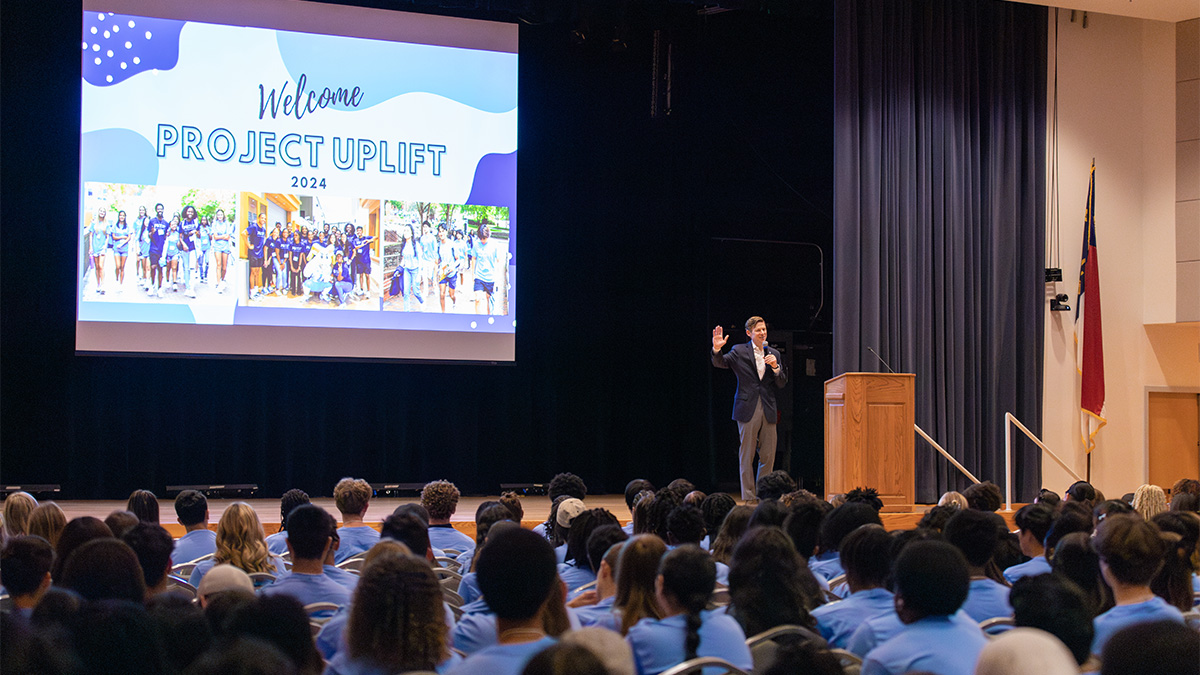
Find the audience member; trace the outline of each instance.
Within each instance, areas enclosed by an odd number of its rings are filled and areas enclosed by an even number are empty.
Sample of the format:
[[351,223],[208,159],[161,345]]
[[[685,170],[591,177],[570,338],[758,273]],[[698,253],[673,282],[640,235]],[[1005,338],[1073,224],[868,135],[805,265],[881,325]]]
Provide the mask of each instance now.
[[498,504],[492,504],[498,508],[492,509],[485,509],[483,513],[478,514],[482,519],[477,525],[477,532],[478,542],[476,548],[470,552],[471,556],[468,562],[471,569],[461,567],[462,577],[459,583],[458,592],[464,602],[464,611],[479,610],[486,610],[486,604],[471,606],[482,597],[482,595],[473,566],[477,556],[485,545],[489,536],[496,532],[502,531],[509,526],[520,527],[515,523],[504,518],[506,509]]
[[655,493],[649,490],[644,490],[635,497],[630,526],[626,531],[630,534],[651,534],[650,516],[655,500]]
[[774,656],[774,661],[764,670],[755,669],[763,675],[794,675],[799,672],[808,675],[843,675],[850,670],[843,670],[839,657],[812,640],[794,640],[780,645]]
[[1092,603],[1078,586],[1063,575],[1055,574],[1042,574],[1021,577],[1013,586],[1010,596],[1010,602],[1014,611],[1015,626],[1041,629],[1057,637],[1070,651],[1077,665],[1082,666],[1088,661],[1092,641],[1094,636]]
[[111,513],[105,518],[103,522],[109,529],[114,537],[121,538],[128,531],[141,522],[136,515],[129,511],[123,510],[118,510]]
[[690,481],[684,478],[676,478],[669,483],[666,488],[675,494],[679,499],[679,503],[683,503],[687,495],[696,490],[696,486]]
[[545,539],[530,531],[516,527],[499,532],[488,542],[477,563],[477,572],[481,590],[497,620],[497,644],[480,650],[449,671],[450,675],[514,675],[521,672],[532,656],[556,642],[544,631],[543,616],[547,604],[558,595],[551,592],[562,586],[557,578],[554,552]]
[[533,656],[522,671],[522,675],[607,675],[607,670],[599,658],[593,652],[582,646],[560,642],[542,650]]
[[897,558],[893,571],[895,590],[895,608],[905,628],[894,637],[871,650],[863,661],[862,675],[899,675],[913,671],[928,671],[938,673],[972,673],[981,651],[988,641],[977,626],[966,626],[951,619],[967,598],[970,581],[968,562],[958,549],[944,542],[930,541],[917,541],[906,546]]
[[747,525],[748,530],[757,527],[775,527],[782,528],[790,511],[782,502],[776,499],[763,500],[755,506]]
[[412,670],[431,671],[455,666],[462,659],[450,651],[447,642],[447,627],[444,620],[441,586],[426,561],[410,556],[386,555],[371,562],[364,571],[353,602],[345,635],[346,648],[333,657],[326,672],[330,675],[406,672]]
[[848,492],[845,497],[846,502],[863,503],[869,505],[877,512],[881,511],[884,505],[878,494],[878,491],[873,488],[856,487]]
[[214,554],[216,550],[216,533],[208,528],[209,513],[207,500],[204,494],[196,490],[184,490],[175,498],[174,507],[178,522],[185,528],[185,534],[176,541],[173,559],[176,564],[194,561],[204,556]]
[[1092,511],[1092,529],[1098,526],[1107,516],[1115,514],[1125,514],[1136,513],[1130,502],[1123,500],[1107,500],[1097,503]]
[[[478,508],[475,515],[476,533],[476,538],[471,548],[460,554],[456,559],[462,571],[474,571],[474,560],[478,547],[483,544],[492,526],[500,522],[513,520],[511,512],[497,501],[484,501]],[[563,546],[564,556],[566,544],[564,542]]]
[[154,493],[148,490],[139,489],[132,492],[128,499],[126,510],[136,515],[141,522],[149,522],[153,524],[159,524],[160,520],[159,511],[159,504],[157,498]]
[[623,545],[617,568],[617,588],[614,607],[620,614],[619,632],[626,636],[631,626],[645,618],[662,618],[655,596],[655,586],[659,563],[666,551],[666,544],[657,535],[634,535]]
[[266,541],[269,552],[273,555],[284,555],[287,551],[286,543],[287,535],[286,530],[287,518],[291,511],[301,505],[311,503],[309,495],[302,490],[293,488],[288,490],[282,495],[280,504],[281,508],[280,513],[281,519],[278,531],[266,537]]
[[130,547],[121,541],[110,537],[103,537],[86,542],[71,553],[64,568],[61,584],[64,588],[74,591],[87,600],[101,600],[105,599],[126,600],[140,605],[145,599],[146,589],[143,574],[136,555]]
[[1101,656],[1101,665],[1100,675],[1143,675],[1150,672],[1156,675],[1196,675],[1200,668],[1200,633],[1174,621],[1151,621],[1130,626],[1115,633],[1105,646]]
[[275,646],[263,640],[250,638],[238,638],[226,643],[222,643],[198,657],[186,675],[294,675],[299,672],[294,663]]
[[[549,539],[553,542],[553,532],[556,523],[554,519],[556,515],[553,507],[561,498],[566,497],[582,500],[586,499],[587,491],[586,485],[580,477],[568,472],[556,474],[547,486],[547,496],[552,504],[552,511],[546,522],[535,527],[534,532]],[[561,545],[561,541],[554,546]]]
[[849,593],[844,600],[817,607],[811,611],[822,637],[826,639],[831,647],[845,648],[852,634],[865,619],[893,610],[893,595],[886,587],[890,564],[889,552],[893,540],[881,526],[865,525],[858,528],[845,537],[840,548],[840,556],[845,572]]
[[1033,503],[1043,504],[1050,507],[1051,509],[1055,509],[1061,502],[1061,498],[1056,492],[1043,488],[1041,488]]
[[1003,495],[999,487],[990,481],[970,485],[962,493],[968,504],[968,508],[988,512],[996,512],[1003,503]]
[[456,511],[460,496],[460,491],[453,483],[443,480],[427,483],[421,491],[421,503],[429,513],[429,538],[432,546],[439,549],[450,549],[460,554],[475,549],[477,542],[454,528],[450,520]]
[[140,522],[120,538],[135,552],[148,596],[157,595],[167,590],[167,578],[172,565],[172,554],[174,547],[174,541],[166,530],[159,525],[144,522]]
[[216,551],[213,557],[202,561],[194,568],[189,580],[190,585],[198,588],[208,571],[221,564],[231,564],[249,574],[257,573],[282,574],[286,569],[282,560],[269,554],[261,524],[254,509],[244,502],[235,502],[226,508],[219,521],[216,536]]
[[50,571],[54,561],[54,548],[44,539],[35,535],[16,535],[6,542],[0,556],[0,580],[11,599],[14,611],[27,619],[52,583]]
[[48,501],[40,504],[31,511],[27,523],[27,534],[38,536],[49,542],[52,546],[56,545],[59,538],[67,522],[64,511],[54,502]]
[[667,520],[670,513],[674,508],[682,504],[682,497],[673,491],[668,489],[659,490],[650,506],[649,519],[649,532],[666,541],[668,536],[667,527]]
[[624,528],[627,534],[634,534],[633,526],[634,510],[636,504],[643,491],[649,491],[653,493],[654,489],[653,485],[648,481],[643,479],[635,479],[626,484],[624,494],[624,498],[631,517],[630,523]]
[[638,672],[644,675],[655,675],[686,660],[700,656],[713,656],[721,658],[744,670],[751,670],[753,663],[743,630],[733,618],[722,612],[704,611],[715,586],[715,565],[710,555],[697,546],[685,545],[668,552],[662,559],[655,584],[657,601],[662,618],[645,617],[628,629],[627,638],[632,648]]
[[1159,529],[1168,547],[1162,570],[1154,578],[1151,583],[1151,588],[1157,595],[1182,612],[1186,612],[1192,609],[1194,596],[1195,563],[1200,535],[1200,520],[1181,512],[1162,512],[1150,520]]
[[597,570],[597,582],[594,590],[588,591],[576,597],[571,606],[578,608],[576,614],[582,626],[599,626],[617,631],[617,618],[612,611],[616,596],[617,588],[616,573],[623,544],[627,537],[621,529],[611,525],[605,525],[595,529],[587,541],[589,563]]
[[28,493],[23,491],[18,491],[9,494],[4,501],[3,517],[5,537],[12,537],[27,534],[27,525],[29,516],[38,504],[37,500]]
[[596,508],[584,511],[574,518],[570,528],[564,562],[558,565],[558,573],[568,590],[572,591],[597,580],[596,573],[589,562],[587,544],[589,538],[596,528],[607,525],[619,527],[619,522],[613,514],[602,508]]
[[84,544],[95,539],[107,537],[112,537],[112,532],[102,521],[90,516],[82,516],[69,521],[63,530],[55,550],[55,561],[51,571],[55,584],[60,584],[67,560],[73,552]]
[[1043,542],[1045,551],[1045,555],[1048,560],[1053,561],[1058,542],[1067,535],[1076,532],[1080,532],[1090,535],[1093,529],[1092,519],[1090,509],[1083,506],[1083,502],[1067,501],[1061,505],[1059,513],[1052,523]]
[[699,506],[704,518],[706,535],[702,542],[702,547],[711,550],[713,543],[716,539],[722,523],[727,514],[736,506],[736,502],[732,496],[727,493],[717,492],[706,496]]
[[[703,514],[697,507],[684,504],[675,508],[668,514],[667,527],[667,542],[670,547],[675,547],[685,544],[692,544],[703,547],[701,543],[706,533]],[[726,585],[729,569],[725,563],[716,562],[717,583]]]
[[754,512],[754,508],[746,505],[738,505],[729,510],[722,522],[711,548],[714,561],[728,564],[734,548],[742,535],[747,530],[750,518]]
[[[293,566],[290,572],[261,590],[261,596],[287,595],[294,598],[305,606],[315,603],[332,603],[340,606],[349,604],[352,595],[347,587],[325,574],[324,563],[332,548],[336,525],[334,518],[321,507],[311,504],[299,506],[289,514],[287,546],[292,555]],[[321,616],[328,616],[332,612],[324,612]]]
[[308,616],[299,601],[286,595],[259,596],[254,602],[243,604],[234,609],[227,620],[227,629],[233,636],[258,638],[272,644],[291,661],[300,675],[318,675],[323,671],[324,663],[314,645]]
[[591,652],[603,665],[605,675],[635,675],[636,671],[632,651],[628,643],[612,630],[596,627],[585,627],[565,633],[560,640],[560,644],[581,646]]
[[1102,577],[1099,558],[1087,533],[1076,532],[1067,535],[1058,542],[1057,549],[1051,563],[1053,572],[1075,583],[1083,592],[1089,603],[1089,609],[1093,617],[1113,607],[1112,593]]
[[1048,573],[1052,570],[1046,557],[1043,543],[1053,521],[1053,510],[1047,505],[1034,503],[1027,505],[1018,510],[1014,519],[1020,531],[1018,536],[1021,552],[1031,559],[1027,562],[1005,568],[1002,576],[1011,584],[1023,577]]
[[1135,491],[1131,505],[1135,511],[1148,521],[1158,514],[1167,511],[1166,497],[1164,491],[1156,485],[1144,484]]
[[937,506],[949,507],[959,509],[965,509],[970,508],[969,504],[966,498],[962,493],[955,491],[948,491],[941,496],[938,502]]
[[524,515],[523,505],[519,495],[513,491],[502,492],[499,498],[500,504],[509,510],[512,520],[520,525]]
[[1200,512],[1200,495],[1188,492],[1183,492],[1173,496],[1170,505],[1170,511],[1197,513]]
[[843,574],[844,570],[840,561],[839,548],[842,540],[861,525],[870,524],[882,525],[878,512],[871,506],[857,502],[848,502],[830,511],[822,522],[819,537],[819,553],[809,560],[809,567],[814,573],[828,580]]
[[1180,611],[1153,593],[1150,584],[1162,567],[1168,548],[1157,527],[1133,515],[1115,515],[1107,517],[1097,530],[1093,543],[1100,559],[1101,572],[1105,581],[1112,590],[1115,606],[1094,620],[1095,634],[1091,652],[1099,654],[1110,637],[1121,629],[1134,624],[1160,620],[1183,621]]
[[343,478],[335,485],[334,492],[335,505],[342,518],[342,526],[337,529],[340,544],[335,556],[335,562],[340,563],[348,558],[367,552],[381,537],[376,530],[365,524],[364,519],[373,491],[369,484],[363,479]]
[[942,532],[947,522],[962,509],[959,506],[947,505],[945,506],[934,506],[926,511],[918,523],[916,527]]
[[[571,527],[575,518],[587,509],[583,501],[572,497],[568,497],[560,502],[555,510],[555,525],[552,535],[551,542],[555,548],[557,561],[561,563],[565,561],[566,549],[570,534]],[[661,503],[661,498],[655,503]]]
[[683,503],[699,509],[703,503],[704,499],[708,496],[703,491],[697,490],[693,490],[685,495],[683,499]]
[[[784,522],[783,529],[788,535],[797,551],[807,562],[815,555],[819,541],[821,523],[832,508],[827,502],[813,499],[796,502],[790,507],[790,511]],[[818,581],[827,583],[823,576],[818,576]]]
[[[156,627],[143,606],[140,598],[136,601],[112,595],[99,596],[81,606],[75,618],[73,634],[75,648],[85,663],[87,673],[98,675],[125,675],[129,673],[152,675],[171,673],[166,653]],[[108,544],[125,546],[115,539],[108,539],[91,542],[75,554],[82,554],[90,547]],[[140,578],[140,571],[134,578]]]
[[986,571],[992,559],[998,539],[998,533],[995,521],[998,516],[986,511],[968,509],[956,514],[947,524],[943,533],[947,541],[962,552],[969,565],[970,580],[968,595],[961,608],[976,621],[981,622],[990,618],[1011,616],[1012,609],[1008,601],[1009,587],[987,576]]
[[755,494],[759,500],[777,500],[786,494],[796,490],[797,484],[785,470],[774,470],[758,478],[755,485]]
[[1067,488],[1064,494],[1063,502],[1077,502],[1084,503],[1089,510],[1093,504],[1097,502],[1096,491],[1094,487],[1089,483],[1085,481],[1077,481]]
[[1042,675],[1076,675],[1079,671],[1070,653],[1062,643],[1049,633],[1035,628],[1017,628],[1002,634],[988,642],[980,653],[974,675],[1026,675],[1033,672]]
[[770,527],[752,529],[744,535],[735,548],[728,574],[731,603],[727,612],[740,624],[746,635],[752,636],[781,625],[797,625],[815,630],[816,622],[809,613],[820,601],[821,591],[804,562],[781,529]]
[[229,564],[221,564],[213,567],[201,582],[197,590],[197,596],[202,607],[206,606],[208,602],[215,594],[232,591],[254,592],[254,584],[246,572]]
[[147,600],[146,606],[149,617],[154,624],[160,637],[168,665],[175,672],[184,672],[212,643],[212,632],[202,609],[185,595],[168,593],[153,596]]
[[389,539],[403,543],[417,556],[432,562],[433,558],[429,537],[427,524],[419,517],[411,513],[394,513],[383,521],[381,529],[381,540]]

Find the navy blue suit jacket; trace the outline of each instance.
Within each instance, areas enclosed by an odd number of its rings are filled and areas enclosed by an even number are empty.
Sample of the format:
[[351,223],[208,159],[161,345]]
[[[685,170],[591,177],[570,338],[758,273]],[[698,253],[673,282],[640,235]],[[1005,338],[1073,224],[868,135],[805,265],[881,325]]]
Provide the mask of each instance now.
[[713,353],[710,348],[711,360],[715,367],[732,369],[737,377],[738,386],[735,398],[732,419],[741,422],[751,421],[757,403],[761,400],[766,422],[775,423],[778,417],[774,389],[786,386],[787,376],[780,353],[768,344],[764,344],[764,355],[771,354],[776,357],[780,370],[778,375],[767,365],[763,377],[759,379],[751,342],[736,344],[726,353]]

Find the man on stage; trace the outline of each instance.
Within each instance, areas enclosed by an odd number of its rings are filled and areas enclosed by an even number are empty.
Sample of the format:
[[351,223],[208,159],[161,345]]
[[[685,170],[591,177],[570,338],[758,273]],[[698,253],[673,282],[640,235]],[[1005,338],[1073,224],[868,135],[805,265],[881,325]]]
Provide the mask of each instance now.
[[767,328],[763,318],[753,315],[745,325],[750,342],[733,346],[726,355],[721,352],[728,339],[720,325],[713,329],[711,361],[715,367],[732,369],[737,377],[738,385],[732,418],[738,423],[740,441],[739,456],[741,495],[744,500],[756,502],[755,487],[756,478],[753,468],[756,449],[759,457],[757,478],[772,471],[775,457],[777,410],[774,389],[786,386],[787,377],[779,360],[779,352],[766,344]]

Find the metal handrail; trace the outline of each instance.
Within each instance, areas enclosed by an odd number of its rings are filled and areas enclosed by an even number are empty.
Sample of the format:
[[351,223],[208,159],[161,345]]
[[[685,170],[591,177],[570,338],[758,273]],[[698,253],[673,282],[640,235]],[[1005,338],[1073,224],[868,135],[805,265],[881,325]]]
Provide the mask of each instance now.
[[929,443],[955,467],[970,479],[973,483],[978,484],[982,482],[965,468],[940,445],[935,441],[922,429],[918,425],[914,424],[915,431]]
[[1079,475],[1051,450],[1035,435],[1031,432],[1010,412],[1005,413],[1005,481],[1006,485],[1005,506],[1005,512],[1011,511],[1012,491],[1011,473],[1012,453],[1012,425],[1016,425],[1023,433],[1053,459],[1078,482],[1084,480]]

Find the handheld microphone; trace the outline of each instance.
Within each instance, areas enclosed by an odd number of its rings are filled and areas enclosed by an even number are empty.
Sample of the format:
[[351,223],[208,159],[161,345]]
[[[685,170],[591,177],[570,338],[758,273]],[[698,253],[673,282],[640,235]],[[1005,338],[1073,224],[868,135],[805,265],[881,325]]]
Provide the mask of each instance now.
[[891,373],[895,374],[895,372],[881,356],[872,348],[872,347],[868,346],[866,347]]

